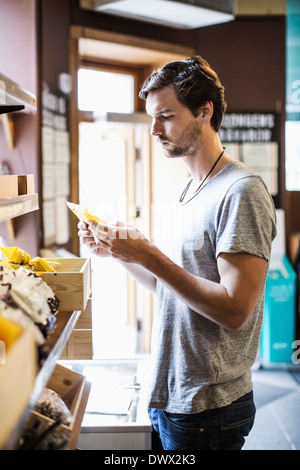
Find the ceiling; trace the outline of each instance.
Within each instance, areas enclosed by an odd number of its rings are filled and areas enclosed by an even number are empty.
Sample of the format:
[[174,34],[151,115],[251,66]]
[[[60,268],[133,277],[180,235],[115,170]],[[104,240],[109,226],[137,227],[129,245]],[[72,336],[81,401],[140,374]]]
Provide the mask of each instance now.
[[[245,15],[284,15],[286,11],[286,0],[236,0],[236,16]],[[94,0],[80,0],[81,8],[92,10],[94,10]]]
[[[183,58],[185,54],[166,51],[159,51],[156,49],[152,49],[130,45],[122,44],[119,42],[95,39],[90,39],[86,37],[79,39],[79,52],[80,56],[86,58],[99,59],[110,62],[112,58],[119,61],[130,64],[143,65],[154,64],[158,66],[168,61]],[[249,16],[281,16],[286,14],[286,0],[237,0],[236,17]],[[88,0],[83,0],[86,4]]]
[[150,64],[155,64],[159,65],[171,60],[175,60],[183,58],[184,54],[160,51],[153,49],[144,48],[140,47],[117,43],[92,39],[81,38],[79,41],[79,53],[82,58],[87,58],[98,59],[100,58],[104,61],[111,62],[112,58],[127,64],[134,64],[138,66],[142,66]]
[[237,5],[236,16],[249,15],[253,16],[260,15],[286,15],[286,0],[237,0]]

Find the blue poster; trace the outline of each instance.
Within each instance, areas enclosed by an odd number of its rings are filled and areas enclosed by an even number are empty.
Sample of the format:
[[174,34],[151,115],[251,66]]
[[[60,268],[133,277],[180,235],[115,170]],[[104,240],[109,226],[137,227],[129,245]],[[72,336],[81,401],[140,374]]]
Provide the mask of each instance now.
[[287,20],[286,37],[286,119],[290,121],[300,121],[300,0],[287,0],[286,6],[287,8],[286,16]]

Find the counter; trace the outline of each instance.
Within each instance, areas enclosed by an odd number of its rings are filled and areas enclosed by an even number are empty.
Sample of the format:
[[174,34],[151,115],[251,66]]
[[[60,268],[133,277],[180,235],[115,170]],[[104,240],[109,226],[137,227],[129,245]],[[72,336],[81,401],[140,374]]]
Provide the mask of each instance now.
[[79,450],[151,450],[151,436],[152,430],[147,411],[147,401],[149,366],[149,358],[143,356],[131,359],[111,359],[80,361],[59,361],[64,365],[85,376],[91,384],[91,389],[83,420],[77,446]]

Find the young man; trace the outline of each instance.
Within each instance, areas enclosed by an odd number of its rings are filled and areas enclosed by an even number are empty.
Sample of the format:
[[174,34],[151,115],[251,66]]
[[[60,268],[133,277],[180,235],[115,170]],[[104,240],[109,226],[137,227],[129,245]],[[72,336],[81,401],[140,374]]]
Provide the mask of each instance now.
[[273,202],[262,180],[240,162],[233,160],[222,146],[218,134],[225,109],[224,90],[217,75],[203,58],[198,56],[181,61],[171,62],[149,76],[142,88],[139,96],[146,101],[147,112],[152,118],[151,134],[158,139],[167,158],[183,158],[191,176],[180,198],[178,206],[178,230],[174,231],[173,253],[167,256],[134,228],[125,225],[79,224],[79,235],[95,254],[114,257],[143,284],[158,294],[158,308],[153,327],[153,369],[149,403],[149,415],[164,449],[241,449],[254,421],[255,409],[252,390],[251,371],[258,349],[263,312],[265,283],[272,241],[276,234],[275,213]]

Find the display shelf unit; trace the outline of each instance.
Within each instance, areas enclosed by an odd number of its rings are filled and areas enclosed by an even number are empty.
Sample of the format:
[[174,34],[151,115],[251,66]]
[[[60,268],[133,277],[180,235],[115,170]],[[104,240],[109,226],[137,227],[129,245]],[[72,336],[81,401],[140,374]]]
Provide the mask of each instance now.
[[[30,414],[43,390],[50,378],[65,346],[80,316],[81,311],[75,311],[73,312],[57,312],[57,319],[54,331],[50,335],[47,341],[48,346],[50,351],[47,358],[38,372],[32,392],[27,406],[19,420],[15,425],[13,433],[9,436],[3,450],[13,450],[17,448],[19,439],[21,435],[25,425],[29,418]],[[90,384],[86,381],[83,393],[74,425],[72,435],[68,447],[70,449],[75,448],[80,431],[80,427],[90,390]]]
[[[47,339],[48,353],[47,357],[39,368],[33,386],[28,403],[21,415],[17,418],[17,422],[13,422],[13,431],[8,435],[3,449],[13,450],[17,448],[19,440],[25,425],[29,418],[31,412],[53,373],[56,365],[80,316],[81,311],[78,310],[74,311],[61,311],[57,312],[57,319],[53,330]],[[0,222],[11,220],[16,217],[34,211],[38,209],[38,195],[34,193],[0,200]],[[3,106],[3,96],[9,97],[9,104],[24,105],[34,108],[36,107],[36,101],[34,96],[0,74],[0,115],[3,111],[8,112],[16,109],[8,109]],[[71,435],[68,444],[69,449],[75,448],[79,434],[82,421],[90,390],[90,384],[85,381],[83,391],[77,408],[76,419],[73,425]]]
[[[81,311],[66,312],[60,311],[57,314],[57,318],[54,330],[49,336],[47,340],[47,345],[49,349],[49,354],[37,374],[32,392],[27,406],[19,420],[15,424],[13,433],[9,436],[5,445],[4,449],[11,450],[16,448],[23,429],[26,422],[29,418],[30,414],[43,390],[51,376],[56,365],[57,361],[60,357],[80,316]],[[38,204],[37,195],[35,194],[0,200],[0,222],[19,215],[38,209]],[[81,421],[83,417],[90,389],[90,384],[85,382],[84,392],[82,396],[69,444],[70,449],[75,447],[79,434]]]

